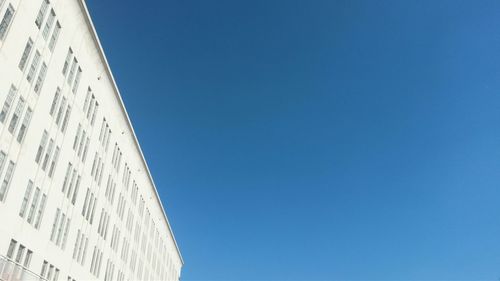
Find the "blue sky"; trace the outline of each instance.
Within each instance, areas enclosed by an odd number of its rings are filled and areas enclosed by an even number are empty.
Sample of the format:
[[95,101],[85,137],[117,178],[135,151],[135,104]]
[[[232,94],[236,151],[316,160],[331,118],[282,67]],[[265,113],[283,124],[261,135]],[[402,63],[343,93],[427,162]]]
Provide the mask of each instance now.
[[184,258],[183,280],[498,280],[500,274],[500,1],[469,1],[275,0],[154,0],[150,1],[114,0],[101,1],[87,0],[92,16],[168,213]]

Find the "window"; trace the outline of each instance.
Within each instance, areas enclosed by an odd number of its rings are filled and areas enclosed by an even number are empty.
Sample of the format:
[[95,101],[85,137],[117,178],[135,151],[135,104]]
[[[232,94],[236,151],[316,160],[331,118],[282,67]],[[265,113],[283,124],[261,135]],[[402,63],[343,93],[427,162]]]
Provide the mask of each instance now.
[[68,51],[63,68],[62,72],[65,77],[68,71],[69,65],[72,59],[73,53],[72,49],[70,48],[69,47]]
[[65,132],[68,122],[71,112],[71,107],[72,106],[68,105],[63,121],[61,129],[62,132]]
[[86,160],[87,153],[89,145],[89,142],[90,140],[88,136],[85,143],[85,146],[82,157],[82,161],[85,162]]
[[24,71],[27,61],[31,52],[33,48],[33,40],[30,38],[29,38],[22,55],[18,66],[21,71]]
[[30,122],[33,111],[32,110],[29,106],[25,115],[19,131],[17,139],[17,140],[20,144],[24,138],[25,134]]
[[47,198],[47,196],[45,193],[42,197],[42,199],[40,205],[38,209],[37,216],[36,218],[34,227],[37,229],[39,229],[40,224],[43,214]]
[[77,179],[75,188],[71,202],[74,206],[75,205],[77,196],[78,194],[80,184],[81,180],[81,176],[78,176],[78,179]]
[[26,268],[28,268],[30,264],[33,252],[30,250],[28,250],[24,261],[23,266]]
[[86,97],[84,103],[83,111],[84,113],[87,112],[87,109],[89,105],[89,101],[92,90],[91,91],[90,86],[87,91]]
[[78,70],[76,75],[74,84],[72,90],[72,92],[76,94],[76,93],[78,89],[79,84],[81,75],[82,73],[82,71],[80,67],[78,67]]
[[73,80],[75,73],[76,67],[78,63],[77,59],[74,56],[73,61],[70,72],[69,73],[68,78],[67,80],[68,84],[71,84]]
[[25,100],[21,97],[19,100],[15,110],[8,128],[9,133],[13,133],[16,128],[25,104]]
[[63,183],[62,192],[65,193],[66,193],[66,189],[69,183],[70,176],[71,172],[72,164],[70,163],[68,163],[68,167],[66,171],[65,177]]
[[47,65],[44,63],[43,62],[41,69],[40,69],[38,77],[34,87],[35,94],[36,92],[38,95],[43,85],[44,80],[46,75],[47,69]]
[[17,89],[12,85],[11,86],[9,92],[2,108],[2,110],[0,113],[0,122],[4,123],[5,119],[9,112],[12,105],[14,99],[17,93]]
[[7,257],[10,259],[12,259],[14,254],[15,249],[17,245],[17,241],[12,239],[11,239],[7,253]]
[[50,238],[51,241],[54,241],[56,232],[56,228],[59,221],[59,217],[61,212],[59,208],[57,208],[57,209],[54,220],[52,227]]
[[81,131],[82,127],[80,123],[79,122],[77,130],[73,144],[73,150],[76,151],[77,146],[79,142]]
[[67,100],[64,96],[62,99],[62,100],[56,119],[56,121],[55,121],[58,126],[60,125],[61,119],[66,107]]
[[61,28],[59,21],[57,21],[53,32],[51,38],[49,42],[49,49],[51,52],[54,51],[55,45],[57,41]]
[[48,175],[49,175],[50,178],[52,178],[55,168],[55,167],[57,164],[58,157],[60,152],[60,150],[59,146],[57,146],[53,156],[49,171]]
[[13,17],[14,11],[14,9],[12,5],[10,3],[5,13],[1,22],[0,23],[0,40],[4,40],[9,27]]
[[45,130],[44,130],[39,147],[35,158],[35,161],[38,165],[40,161],[44,150],[48,140],[48,132]]
[[59,87],[57,87],[51,106],[49,113],[53,117],[57,106],[59,102],[60,96],[60,91],[61,91]]
[[26,79],[31,83],[33,79],[37,68],[40,60],[41,55],[39,51],[37,50],[34,57],[28,73]]
[[54,140],[52,139],[50,139],[49,143],[44,159],[42,163],[42,170],[45,171],[50,159],[52,152],[54,148]]
[[36,207],[37,209],[38,201],[40,196],[40,192],[41,192],[40,188],[36,188],[32,203],[31,204],[27,219],[28,223],[32,223],[34,218]]
[[0,187],[0,201],[2,201],[5,199],[7,191],[8,188],[14,172],[15,163],[12,161],[10,161],[3,181]]
[[50,31],[51,30],[55,20],[55,13],[53,9],[52,8],[42,34],[44,39],[47,40],[49,35]]
[[33,187],[33,182],[30,180],[29,180],[25,193],[21,206],[21,208],[19,214],[20,217],[24,218],[24,217],[28,203],[28,202],[31,198],[31,195]]
[[38,13],[37,17],[35,21],[36,26],[40,29],[43,22],[48,8],[49,2],[48,0],[42,0],[42,3]]
[[78,156],[80,157],[81,154],[83,150],[82,149],[84,148],[85,140],[86,132],[87,131],[83,130],[82,137],[81,137],[79,146],[78,151]]
[[94,110],[91,121],[91,125],[95,125],[94,124],[96,118],[99,105],[96,101],[95,105]]

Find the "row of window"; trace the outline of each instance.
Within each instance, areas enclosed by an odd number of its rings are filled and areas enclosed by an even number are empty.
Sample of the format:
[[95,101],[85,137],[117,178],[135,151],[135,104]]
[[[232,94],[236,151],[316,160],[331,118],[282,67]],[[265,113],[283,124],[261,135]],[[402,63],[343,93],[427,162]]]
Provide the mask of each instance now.
[[41,271],[40,276],[46,280],[51,281],[57,281],[59,277],[60,270],[57,267],[50,263],[46,260],[44,260],[43,263]]
[[79,229],[77,233],[77,235],[73,252],[73,259],[83,266],[85,262],[85,259],[88,246],[89,238]]
[[79,123],[78,127],[73,144],[73,149],[77,154],[78,158],[84,163],[85,163],[87,153],[89,145],[90,139],[90,138],[85,129],[83,129],[81,123]]
[[66,79],[67,84],[70,86],[73,93],[76,94],[77,91],[79,86],[80,80],[82,74],[82,70],[80,66],[79,65],[78,60],[74,54],[72,48],[70,47],[67,54],[63,67],[62,72]]
[[[52,34],[50,37],[49,45],[49,49],[51,52],[54,50],[59,34],[61,30],[61,25],[57,19],[56,21],[56,14],[53,8],[48,15],[47,20],[42,32],[42,36],[46,42],[49,38],[49,35],[52,30]],[[38,29],[41,29],[43,23],[46,17],[50,4],[49,0],[43,0],[35,21],[35,25],[36,25]]]
[[39,229],[45,208],[47,200],[47,194],[44,193],[43,194],[39,186],[35,188],[33,181],[29,180],[26,189],[21,206],[19,213],[19,216],[26,219],[28,223],[37,229]]
[[7,160],[7,156],[5,152],[4,151],[0,151],[0,201],[4,201],[14,172],[15,167],[15,163],[11,160],[8,161],[7,168],[5,169],[5,173],[3,173]]
[[63,183],[62,190],[66,197],[70,201],[72,205],[75,205],[80,185],[81,180],[81,176],[78,173],[77,169],[73,166],[71,162],[69,162],[68,165]]
[[91,188],[87,188],[87,190],[86,194],[82,211],[82,215],[85,219],[87,221],[92,225],[93,221],[97,200],[97,199],[94,194],[90,189]]
[[98,227],[98,233],[105,241],[107,237],[107,236],[110,218],[110,214],[103,208],[102,209]]
[[[11,86],[5,100],[0,113],[0,123],[4,124],[8,117],[14,101],[17,97],[18,90],[13,84]],[[8,133],[14,134],[17,127],[19,121],[22,117],[23,111],[26,103],[24,97],[19,97],[18,102],[8,125]],[[19,144],[24,140],[25,135],[30,123],[33,112],[32,108],[28,107],[24,115],[24,117],[16,139]]]
[[[57,164],[60,152],[60,147],[57,145],[55,145],[55,140],[51,137],[49,141],[49,133],[44,129],[40,143],[35,156],[35,163],[41,165],[41,169],[45,172],[48,167],[48,177],[52,178]],[[48,166],[50,162],[50,167]]]
[[100,186],[102,181],[103,172],[104,164],[103,158],[99,156],[98,152],[96,152],[95,155],[91,171],[91,175],[95,182]]
[[69,217],[58,208],[56,212],[56,213],[52,227],[50,238],[50,241],[54,242],[57,246],[60,246],[64,251],[66,243],[69,230],[71,221],[70,217]]
[[101,125],[101,128],[99,136],[99,141],[105,150],[106,151],[108,150],[111,134],[111,130],[108,123],[107,124],[106,118],[103,118],[103,121]]
[[[29,37],[27,42],[18,65],[19,69],[24,72],[25,68],[33,50],[34,44],[33,40]],[[36,50],[35,54],[32,60],[30,67],[26,76],[27,81],[31,84],[37,72],[42,56],[39,50]],[[39,94],[43,86],[47,72],[48,65],[43,61],[42,63],[33,89],[36,94]]]
[[62,133],[65,133],[68,124],[72,109],[70,104],[68,103],[68,99],[62,95],[61,90],[58,86],[57,88],[49,111],[49,114],[53,119],[55,123]]
[[105,193],[105,198],[107,199],[111,206],[114,204],[114,200],[117,183],[115,182],[114,181],[111,174],[109,174],[106,186]]
[[103,253],[96,245],[94,248],[94,249],[91,262],[90,271],[94,276],[99,277],[101,266],[102,261]]
[[[0,22],[0,41],[4,41],[7,34],[9,28],[13,19],[14,13],[15,11],[13,6],[9,2],[9,4]],[[0,8],[2,7],[4,0],[0,0]]]

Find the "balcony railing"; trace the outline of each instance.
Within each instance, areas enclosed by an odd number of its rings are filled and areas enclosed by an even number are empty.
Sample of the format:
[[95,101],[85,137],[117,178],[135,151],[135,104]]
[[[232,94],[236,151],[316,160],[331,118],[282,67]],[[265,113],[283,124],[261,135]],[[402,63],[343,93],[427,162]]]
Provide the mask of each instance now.
[[0,256],[0,280],[3,281],[48,281],[46,279],[25,268],[21,265],[3,256]]

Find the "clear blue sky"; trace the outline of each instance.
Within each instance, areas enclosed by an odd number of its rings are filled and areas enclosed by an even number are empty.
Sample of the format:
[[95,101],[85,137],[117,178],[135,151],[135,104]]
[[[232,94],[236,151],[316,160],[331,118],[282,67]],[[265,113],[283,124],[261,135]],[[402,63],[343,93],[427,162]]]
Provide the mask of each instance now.
[[168,213],[185,261],[182,280],[498,280],[500,276],[500,1],[451,1],[257,0],[246,1],[224,0],[86,0]]

